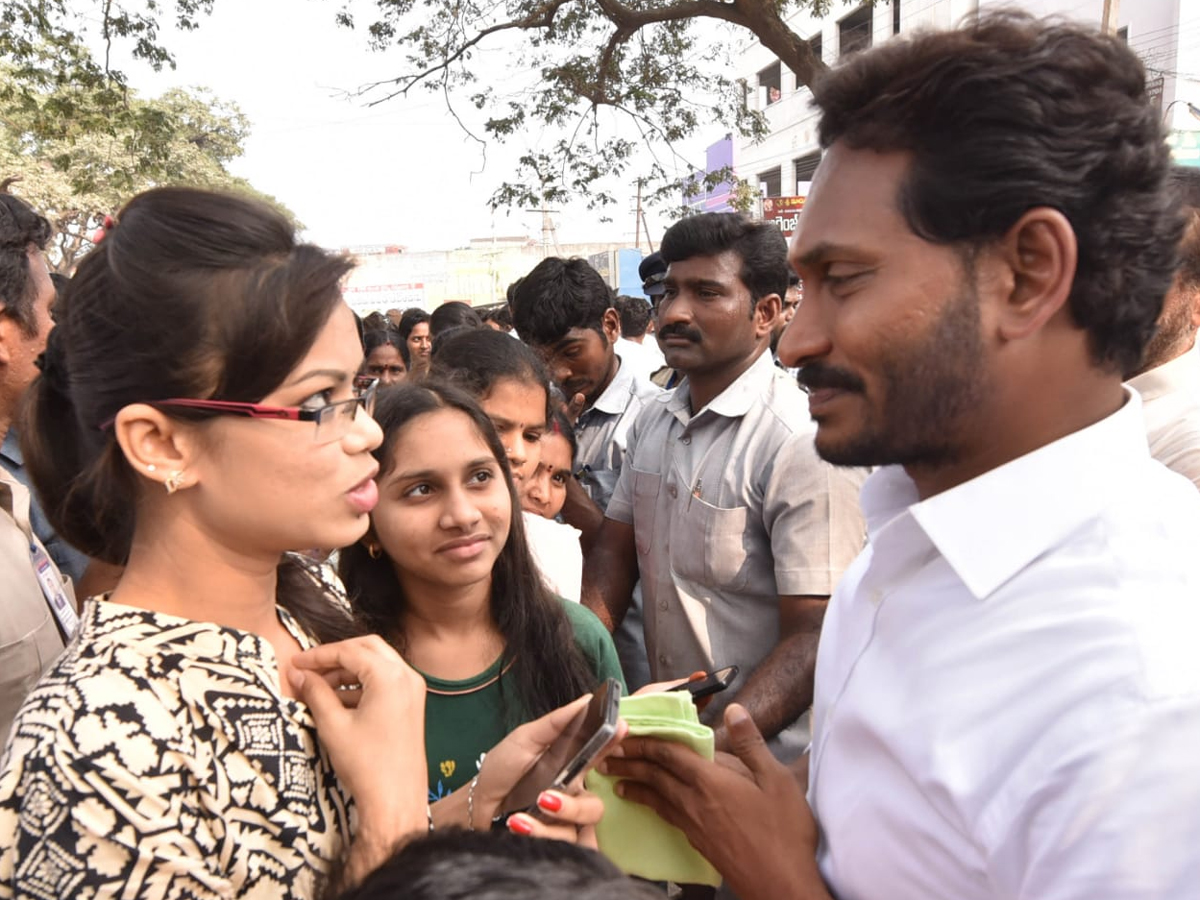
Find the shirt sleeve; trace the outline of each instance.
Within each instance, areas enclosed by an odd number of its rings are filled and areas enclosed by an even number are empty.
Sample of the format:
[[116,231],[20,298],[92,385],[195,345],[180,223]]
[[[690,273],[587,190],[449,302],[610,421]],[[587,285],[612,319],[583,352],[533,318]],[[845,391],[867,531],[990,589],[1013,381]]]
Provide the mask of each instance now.
[[587,659],[595,675],[598,684],[611,677],[619,680],[624,694],[627,687],[612,637],[594,613],[580,604],[567,602],[563,604],[574,630],[576,644]]
[[1082,725],[1050,743],[1036,740],[1030,748],[1030,769],[1039,773],[1034,784],[1016,777],[980,817],[983,844],[989,847],[989,877],[1005,896],[1020,900],[1155,900],[1195,896],[1200,882],[1200,856],[1195,845],[1200,829],[1200,769],[1195,751],[1200,744],[1200,699],[1193,695],[1159,699],[1146,705],[1135,704],[1110,717],[1107,729],[1091,729],[1087,740]]
[[90,727],[86,725],[46,732],[47,709],[27,706],[17,723],[0,781],[0,896],[19,898],[120,896],[129,898],[162,897],[225,898],[234,894],[229,879],[211,868],[222,840],[211,827],[212,797],[205,798],[189,776],[192,766],[177,753],[156,744],[139,724],[126,720],[137,711],[113,706]]
[[639,431],[639,423],[645,413],[643,409],[628,430],[620,473],[605,511],[605,516],[631,526],[634,520],[633,505],[634,500],[633,471],[636,465],[636,456]]
[[859,490],[866,476],[866,470],[832,466],[817,456],[811,433],[799,433],[790,437],[773,459],[764,492],[763,509],[764,525],[770,537],[778,593],[782,595],[829,596],[844,570],[864,547],[866,531],[859,501]]

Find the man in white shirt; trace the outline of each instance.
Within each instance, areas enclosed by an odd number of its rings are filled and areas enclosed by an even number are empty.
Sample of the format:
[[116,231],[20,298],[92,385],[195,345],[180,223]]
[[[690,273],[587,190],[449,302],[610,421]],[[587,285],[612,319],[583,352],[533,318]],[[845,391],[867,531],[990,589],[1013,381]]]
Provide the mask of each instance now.
[[1200,495],[1148,455],[1139,396],[1121,385],[1121,373],[1137,365],[1171,283],[1182,224],[1167,183],[1169,157],[1138,59],[1116,38],[1000,12],[955,31],[920,35],[869,51],[831,72],[814,93],[826,148],[790,251],[806,297],[779,346],[785,362],[801,365],[822,457],[844,465],[880,465],[861,492],[870,540],[831,598],[818,651],[815,694],[807,799],[787,770],[773,763],[743,710],[729,709],[725,726],[750,778],[670,744],[632,738],[604,768],[626,780],[619,792],[655,807],[713,862],[741,898],[874,900],[1159,900],[1197,896],[1200,884],[1200,577],[1193,560],[1200,538]]
[[1200,326],[1200,170],[1179,167],[1172,174],[1172,184],[1184,205],[1187,223],[1181,247],[1181,264],[1165,301],[1156,332],[1146,350],[1141,365],[1128,382],[1141,396],[1151,456],[1200,487],[1200,356],[1195,349],[1197,330]]

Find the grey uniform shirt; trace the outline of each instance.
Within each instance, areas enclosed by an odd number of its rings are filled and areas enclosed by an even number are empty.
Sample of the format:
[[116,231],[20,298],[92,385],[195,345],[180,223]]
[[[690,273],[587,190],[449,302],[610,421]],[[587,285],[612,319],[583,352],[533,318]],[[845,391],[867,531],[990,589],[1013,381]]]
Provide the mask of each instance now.
[[[734,383],[693,416],[689,411],[689,382],[651,402],[630,431],[624,466],[606,515],[633,526],[644,599],[646,645],[654,680],[682,679],[697,670],[735,664],[742,668],[742,683],[779,642],[779,597],[785,595],[828,596],[841,574],[863,546],[865,530],[857,495],[866,472],[832,467],[819,459],[812,444],[815,431],[803,392],[764,352]],[[807,715],[768,743],[780,759],[794,759],[808,742]],[[727,703],[731,696],[718,696],[717,704]]]
[[42,674],[62,653],[64,642],[54,615],[38,580],[31,554],[31,546],[41,546],[29,523],[29,492],[9,473],[0,466],[0,757],[12,722],[19,708]]
[[606,508],[614,490],[623,462],[629,430],[637,417],[649,402],[663,393],[662,389],[636,373],[635,368],[623,360],[611,382],[592,406],[582,412],[575,426],[577,445],[576,466],[584,471],[581,480],[595,503],[602,509]]

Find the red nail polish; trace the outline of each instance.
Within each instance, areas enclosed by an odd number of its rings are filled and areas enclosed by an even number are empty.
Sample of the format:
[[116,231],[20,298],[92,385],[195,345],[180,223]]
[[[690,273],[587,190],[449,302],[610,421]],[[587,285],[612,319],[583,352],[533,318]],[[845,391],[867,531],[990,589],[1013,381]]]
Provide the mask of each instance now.
[[508,819],[507,824],[508,829],[517,834],[527,836],[532,834],[533,828],[531,824],[519,816],[513,816]]
[[562,798],[555,794],[544,792],[538,796],[537,805],[542,809],[552,813],[560,811],[563,805]]

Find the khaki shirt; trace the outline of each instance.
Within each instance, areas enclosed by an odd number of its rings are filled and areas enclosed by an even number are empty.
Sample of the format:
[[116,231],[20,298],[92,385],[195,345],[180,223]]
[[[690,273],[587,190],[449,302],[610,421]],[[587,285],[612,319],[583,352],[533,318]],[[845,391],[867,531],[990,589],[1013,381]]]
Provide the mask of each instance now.
[[[29,527],[29,491],[0,466],[0,749],[6,743],[11,724],[26,695],[31,691],[41,675],[62,652],[64,644],[59,627],[40,585],[34,568],[30,546],[42,546]],[[68,580],[65,587],[73,602],[73,593]]]
[[[643,593],[646,643],[654,681],[684,678],[694,671],[735,664],[742,668],[738,684],[713,702],[726,704],[779,641],[779,596],[791,595],[827,596],[863,545],[865,530],[857,496],[866,471],[832,467],[819,459],[812,444],[816,427],[808,414],[806,396],[765,351],[734,383],[693,416],[689,411],[689,382],[652,401],[630,430],[624,467],[607,511],[607,517],[633,525]],[[768,743],[780,759],[794,759],[808,742],[807,715]]]

